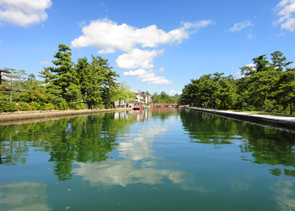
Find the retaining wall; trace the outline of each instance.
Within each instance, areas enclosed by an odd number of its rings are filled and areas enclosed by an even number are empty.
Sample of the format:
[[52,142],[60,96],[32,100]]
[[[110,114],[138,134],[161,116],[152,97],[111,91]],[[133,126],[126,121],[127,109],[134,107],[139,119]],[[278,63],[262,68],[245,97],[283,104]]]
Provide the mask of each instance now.
[[195,110],[201,112],[215,114],[220,116],[229,117],[235,119],[247,121],[261,124],[265,125],[269,125],[274,127],[287,128],[293,130],[291,131],[295,131],[295,117],[289,117],[270,115],[254,114],[250,113],[240,112],[225,111],[209,109],[193,108],[188,108],[191,110]]
[[131,108],[118,108],[116,109],[105,109],[85,110],[71,110],[59,111],[55,110],[41,111],[24,111],[10,112],[0,113],[0,122],[4,122],[15,121],[33,119],[41,119],[53,117],[73,116],[77,115],[86,114],[93,114],[98,113],[109,112],[122,111],[131,110]]

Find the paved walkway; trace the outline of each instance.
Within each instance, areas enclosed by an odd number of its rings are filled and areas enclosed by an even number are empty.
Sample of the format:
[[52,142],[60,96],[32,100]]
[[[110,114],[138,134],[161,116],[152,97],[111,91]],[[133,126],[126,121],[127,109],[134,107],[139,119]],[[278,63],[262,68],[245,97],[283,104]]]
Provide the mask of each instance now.
[[290,128],[295,130],[295,117],[289,117],[270,115],[256,114],[243,112],[223,111],[219,110],[207,109],[194,108],[190,108],[191,110],[195,110],[208,113],[211,113],[223,116],[239,119],[245,120],[262,123],[267,123],[272,125],[275,126],[285,127]]

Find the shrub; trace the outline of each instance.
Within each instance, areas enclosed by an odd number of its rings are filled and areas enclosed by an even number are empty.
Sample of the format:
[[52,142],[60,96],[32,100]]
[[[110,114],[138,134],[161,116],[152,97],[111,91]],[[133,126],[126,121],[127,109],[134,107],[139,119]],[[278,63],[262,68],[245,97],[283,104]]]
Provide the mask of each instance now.
[[14,102],[12,102],[0,101],[0,112],[10,112],[17,111],[17,107]]
[[93,107],[96,109],[102,109],[103,107],[104,106],[100,103],[96,105]]
[[32,110],[40,110],[40,104],[38,102],[34,102],[34,101],[30,103],[30,106]]
[[61,110],[65,110],[69,108],[69,106],[67,102],[65,101],[61,101],[63,102],[59,102],[58,105],[58,109]]
[[106,104],[105,107],[107,109],[113,109],[113,107],[114,109],[113,104]]
[[80,103],[79,105],[80,109],[85,109],[86,105],[85,103]]
[[83,103],[78,103],[73,102],[69,103],[69,108],[72,109],[77,110],[81,109],[85,107],[85,104]]
[[29,104],[24,102],[19,102],[18,104],[17,102],[17,107],[19,111],[28,111],[29,107]]
[[51,103],[49,103],[45,105],[45,109],[48,110],[54,110],[55,106]]

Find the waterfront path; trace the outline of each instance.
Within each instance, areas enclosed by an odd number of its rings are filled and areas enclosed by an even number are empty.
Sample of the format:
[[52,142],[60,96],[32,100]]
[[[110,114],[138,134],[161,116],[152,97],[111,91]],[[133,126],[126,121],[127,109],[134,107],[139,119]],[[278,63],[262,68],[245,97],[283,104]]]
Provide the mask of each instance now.
[[190,110],[194,110],[207,113],[212,113],[218,115],[237,119],[249,121],[257,123],[260,123],[278,127],[282,127],[287,128],[294,130],[295,130],[295,117],[289,117],[281,116],[269,115],[257,114],[242,112],[225,111],[219,110],[208,109],[194,108],[190,108]]

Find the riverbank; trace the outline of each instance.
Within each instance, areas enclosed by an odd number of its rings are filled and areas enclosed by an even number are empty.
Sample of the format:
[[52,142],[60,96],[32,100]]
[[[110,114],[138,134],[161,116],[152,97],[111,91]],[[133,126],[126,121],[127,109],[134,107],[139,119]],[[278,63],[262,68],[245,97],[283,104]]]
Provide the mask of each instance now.
[[111,112],[120,111],[131,110],[131,108],[118,108],[114,109],[99,109],[91,110],[87,109],[83,110],[58,110],[38,111],[22,111],[10,112],[0,113],[0,122],[6,122],[23,120],[36,119],[44,119],[52,117],[64,117],[85,114],[91,114],[100,113]]
[[190,110],[194,110],[206,113],[210,113],[215,114],[221,116],[233,118],[235,119],[247,121],[261,124],[268,125],[276,127],[286,128],[290,129],[295,130],[295,117],[290,117],[271,115],[267,115],[251,113],[241,112],[226,111],[209,109],[193,108],[189,108]]

